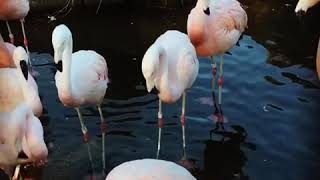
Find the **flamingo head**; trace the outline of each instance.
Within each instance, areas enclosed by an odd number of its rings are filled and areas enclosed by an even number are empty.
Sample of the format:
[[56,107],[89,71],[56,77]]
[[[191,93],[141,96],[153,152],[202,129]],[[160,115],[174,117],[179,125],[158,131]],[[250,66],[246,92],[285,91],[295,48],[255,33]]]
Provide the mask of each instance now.
[[69,53],[71,53],[67,51],[70,50],[72,55],[72,34],[70,30],[66,25],[62,24],[54,28],[52,35],[52,43],[54,51],[54,61],[58,70],[61,72],[62,72],[62,57],[65,55],[63,54]]
[[142,72],[145,79],[148,92],[151,92],[155,85],[155,82],[158,70],[160,57],[159,52],[156,46],[154,46],[154,45],[150,47],[145,54],[142,61]]
[[16,66],[16,67],[20,68],[26,80],[28,80],[28,55],[24,48],[20,46],[18,46],[18,47],[14,49],[13,55],[13,59]]

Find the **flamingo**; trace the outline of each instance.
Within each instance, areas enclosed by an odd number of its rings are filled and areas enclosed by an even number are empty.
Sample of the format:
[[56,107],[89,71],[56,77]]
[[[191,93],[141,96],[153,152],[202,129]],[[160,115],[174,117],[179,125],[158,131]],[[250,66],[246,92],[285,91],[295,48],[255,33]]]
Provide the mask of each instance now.
[[[69,28],[66,25],[62,24],[54,28],[52,35],[52,43],[54,50],[54,59],[58,70],[55,75],[56,86],[58,91],[58,95],[60,100],[65,106],[74,108],[77,112],[80,122],[85,144],[90,140],[80,110],[80,106],[87,104],[96,105],[100,114],[102,137],[102,154],[103,168],[105,171],[105,140],[106,124],[104,121],[101,105],[107,89],[109,80],[108,75],[108,70],[106,60],[100,55],[94,51],[90,50],[82,50],[72,53],[73,43],[72,34]],[[92,161],[88,144],[88,150],[91,163]]]
[[[27,16],[30,9],[29,2],[29,0],[1,0],[0,5],[0,19],[6,21],[6,23],[9,34],[10,41],[13,45],[15,40],[8,21],[13,20],[19,19],[20,21],[23,34],[24,41],[23,42],[29,57],[30,57],[29,53],[28,42],[25,31],[24,22],[25,17]],[[32,71],[32,67],[31,62],[29,60],[30,72],[35,73],[37,73]]]
[[108,175],[105,180],[196,180],[196,178],[191,175],[189,171],[179,165],[169,161],[160,160],[152,159],[141,159],[125,162],[112,169]]
[[215,78],[217,70],[216,67],[216,63],[213,57],[215,55],[221,55],[220,72],[220,76],[218,80],[219,90],[219,104],[221,107],[223,77],[223,64],[224,62],[223,55],[236,44],[247,26],[247,15],[245,11],[237,0],[216,0],[212,1],[208,0],[198,0],[196,6],[193,8],[188,16],[187,25],[187,33],[196,49],[197,55],[200,56],[211,56],[212,66],[212,72],[213,76],[212,83],[212,90],[213,92]]
[[[33,115],[31,109],[25,104],[21,104],[15,108],[11,111],[5,112],[0,112],[0,168],[4,169],[8,173],[11,167],[17,165],[14,177],[16,180],[19,173],[20,168],[20,164],[23,164],[33,162],[37,162],[37,164],[42,165],[45,160],[46,162],[48,151],[43,139],[43,130],[39,119]],[[27,155],[27,159],[18,158],[18,154],[23,150]]]
[[43,107],[40,99],[38,91],[38,87],[35,81],[28,71],[27,60],[28,62],[28,56],[26,52],[23,47],[20,46],[14,49],[13,56],[16,68],[0,68],[0,111],[9,111],[18,105],[22,103],[26,103],[32,110],[34,114],[39,118],[42,114]]
[[142,62],[142,72],[145,79],[148,92],[150,92],[153,88],[155,86],[159,92],[158,94],[159,100],[158,122],[159,134],[158,140],[157,159],[159,156],[160,150],[161,132],[163,125],[162,106],[162,102],[167,103],[174,103],[182,97],[182,107],[181,122],[183,137],[183,157],[186,158],[185,150],[186,146],[185,141],[185,117],[186,95],[187,89],[191,88],[197,77],[199,68],[199,65],[194,46],[191,43],[187,35],[175,30],[170,30],[159,36],[153,44],[149,47],[144,56]]

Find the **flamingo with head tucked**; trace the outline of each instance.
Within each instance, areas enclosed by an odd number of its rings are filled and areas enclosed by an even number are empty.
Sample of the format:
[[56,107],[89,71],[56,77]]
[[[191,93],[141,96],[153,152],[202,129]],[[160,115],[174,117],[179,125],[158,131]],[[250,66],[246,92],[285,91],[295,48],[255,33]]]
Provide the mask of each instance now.
[[191,43],[187,35],[178,31],[170,30],[159,36],[153,44],[149,47],[144,56],[142,62],[142,72],[146,81],[147,89],[150,93],[154,86],[158,89],[159,105],[158,119],[159,133],[157,155],[158,159],[160,151],[161,132],[163,125],[162,106],[162,102],[167,103],[174,103],[182,97],[182,107],[181,122],[183,137],[183,154],[184,160],[186,155],[185,152],[186,145],[185,140],[185,117],[186,95],[186,91],[191,88],[196,79],[199,69],[199,65],[194,46]]
[[[100,55],[94,51],[90,50],[83,50],[72,53],[73,49],[73,43],[72,34],[70,30],[67,26],[62,24],[56,27],[55,28],[52,34],[52,43],[54,50],[54,60],[57,65],[58,70],[55,75],[56,86],[58,90],[59,99],[65,106],[75,108],[78,114],[85,143],[89,142],[87,129],[83,121],[83,118],[80,111],[80,106],[87,104],[97,105],[101,120],[102,142],[103,170],[105,168],[105,134],[106,126],[102,112],[101,105],[105,95],[109,80],[108,77],[108,70],[106,60]],[[90,151],[88,148],[90,160],[92,161]]]
[[212,70],[213,75],[212,84],[212,90],[213,92],[216,72],[216,63],[213,57],[215,55],[221,55],[220,76],[218,80],[219,90],[219,104],[221,105],[223,77],[223,55],[236,44],[247,26],[247,15],[245,11],[237,0],[198,0],[196,5],[191,11],[188,17],[187,26],[187,31],[192,43],[195,46],[198,56],[211,56],[212,64],[213,69]]

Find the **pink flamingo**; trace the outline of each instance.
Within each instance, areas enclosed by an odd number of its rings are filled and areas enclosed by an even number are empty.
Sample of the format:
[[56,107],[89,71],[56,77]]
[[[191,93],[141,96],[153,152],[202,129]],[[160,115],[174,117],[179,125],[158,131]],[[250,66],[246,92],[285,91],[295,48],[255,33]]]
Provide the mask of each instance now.
[[195,49],[191,43],[187,35],[178,31],[170,30],[159,36],[153,44],[149,47],[144,56],[142,62],[142,70],[144,78],[145,78],[148,92],[152,90],[154,86],[158,89],[159,105],[158,119],[159,135],[158,140],[157,159],[159,156],[160,150],[161,132],[163,125],[162,106],[162,102],[169,103],[174,103],[182,97],[182,108],[181,121],[183,137],[183,153],[185,159],[185,117],[186,95],[187,89],[191,88],[196,79],[198,73],[199,67]]
[[152,159],[143,159],[139,160],[135,160],[123,163],[111,170],[105,180],[161,180],[196,180],[196,178],[191,175],[190,172],[181,166],[169,161],[160,160]]
[[[10,41],[13,45],[14,43],[14,36],[12,32],[8,21],[13,20],[19,19],[21,24],[24,40],[24,45],[29,56],[28,42],[25,31],[24,24],[24,20],[28,13],[30,9],[29,4],[29,0],[1,0],[0,5],[0,19],[6,21],[6,24],[8,29]],[[29,61],[30,69],[31,67],[32,68],[31,63],[31,61]],[[31,68],[31,73],[32,71],[33,73],[32,69]]]
[[[41,165],[47,160],[48,151],[43,139],[43,129],[39,119],[34,116],[30,108],[26,104],[21,104],[15,108],[11,111],[7,112],[1,112],[0,115],[0,168],[4,169],[8,174],[12,174],[10,172],[11,167],[17,165],[14,177],[16,180],[19,173],[20,168],[20,164],[23,164],[33,162],[37,162],[35,163]],[[25,152],[28,158],[24,159],[18,158],[18,154],[22,151]]]
[[[101,105],[105,95],[109,80],[108,77],[108,70],[106,60],[100,55],[94,51],[89,50],[87,51],[83,50],[72,53],[73,43],[72,34],[68,27],[62,24],[56,27],[55,28],[52,34],[52,43],[54,50],[54,60],[57,65],[58,70],[55,76],[56,84],[60,101],[67,107],[73,107],[77,111],[85,143],[87,143],[89,139],[86,126],[85,125],[80,110],[80,105],[91,104],[96,105],[100,114],[102,137],[102,152],[103,170],[105,170],[105,134],[106,126],[102,112]],[[88,144],[88,150],[90,161],[92,162],[90,150]]]
[[196,5],[191,11],[188,17],[187,26],[187,31],[192,43],[195,47],[198,56],[211,56],[212,64],[213,69],[212,70],[213,75],[212,84],[212,90],[213,92],[216,72],[216,63],[213,57],[215,55],[221,55],[220,76],[218,80],[219,90],[219,105],[221,105],[221,101],[223,78],[223,54],[233,47],[238,41],[243,32],[247,26],[247,15],[245,11],[237,0],[216,0],[212,1],[208,0],[198,0]]
[[[16,68],[0,68],[0,111],[10,111],[18,105],[22,103],[26,103],[32,110],[34,114],[38,117],[42,116],[42,111],[43,107],[40,99],[38,91],[38,87],[35,81],[28,71],[27,60],[28,62],[28,56],[25,50],[21,47],[16,47],[12,55]],[[14,46],[12,45],[8,44],[7,46]],[[12,51],[11,47],[9,52]]]

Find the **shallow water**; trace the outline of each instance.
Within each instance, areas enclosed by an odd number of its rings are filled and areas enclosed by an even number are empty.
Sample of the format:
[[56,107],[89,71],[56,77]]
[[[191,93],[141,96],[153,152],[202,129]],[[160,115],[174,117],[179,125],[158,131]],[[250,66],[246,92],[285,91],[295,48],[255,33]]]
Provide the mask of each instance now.
[[[248,6],[249,27],[240,43],[230,51],[231,55],[225,55],[225,81],[223,89],[223,111],[227,120],[225,127],[227,132],[223,134],[214,134],[210,141],[210,131],[216,126],[209,117],[216,110],[208,103],[201,103],[201,99],[211,96],[210,90],[211,68],[208,58],[200,58],[200,68],[199,75],[192,89],[187,94],[187,156],[195,161],[197,169],[193,173],[200,180],[257,179],[261,180],[308,179],[315,179],[320,176],[318,172],[320,166],[319,149],[320,145],[317,131],[320,127],[319,116],[320,84],[316,77],[314,60],[319,34],[315,21],[319,13],[313,16],[303,25],[293,12],[296,1],[259,1],[245,0],[244,5]],[[148,94],[144,86],[144,81],[140,69],[142,56],[150,44],[167,29],[177,29],[186,33],[186,18],[191,7],[175,10],[141,10],[118,6],[110,8],[104,7],[99,15],[95,15],[92,9],[75,9],[72,13],[53,22],[48,22],[47,13],[38,13],[30,14],[26,21],[30,47],[35,68],[41,74],[37,79],[39,89],[46,112],[41,119],[44,126],[46,142],[49,148],[49,163],[43,168],[26,168],[23,172],[25,177],[32,177],[36,179],[88,179],[90,168],[86,146],[82,141],[82,136],[76,112],[72,109],[63,107],[58,98],[54,82],[54,69],[52,57],[51,34],[54,27],[61,23],[67,24],[73,32],[74,50],[85,49],[94,49],[106,58],[110,72],[111,83],[108,89],[103,105],[103,111],[108,124],[108,132],[106,138],[106,151],[107,173],[114,167],[125,161],[141,158],[155,158],[157,143],[157,116],[158,101],[155,93]],[[163,133],[161,159],[178,161],[182,154],[182,138],[179,118],[181,107],[181,102],[171,105],[165,105],[163,110],[165,122]],[[83,107],[82,111],[91,137],[90,145],[93,156],[95,173],[101,172],[101,136],[99,132],[99,114],[95,107]],[[2,22],[0,32],[6,32]],[[13,24],[13,29],[19,28],[18,24]]]

